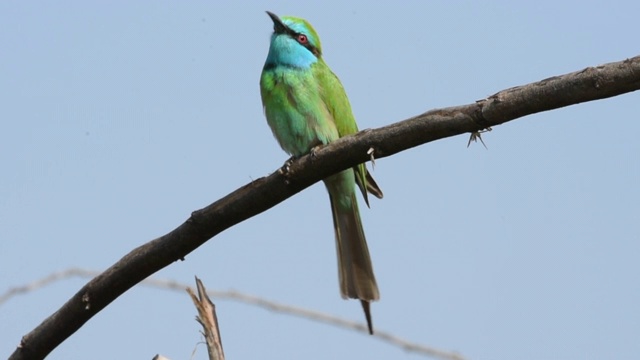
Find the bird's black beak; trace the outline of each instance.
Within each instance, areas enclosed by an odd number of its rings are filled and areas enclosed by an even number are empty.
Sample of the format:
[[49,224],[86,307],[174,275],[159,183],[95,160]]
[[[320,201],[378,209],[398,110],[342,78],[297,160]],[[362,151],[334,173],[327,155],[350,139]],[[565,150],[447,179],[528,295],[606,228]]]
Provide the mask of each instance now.
[[277,15],[269,11],[266,11],[266,12],[272,20],[274,24],[274,31],[276,34],[280,34],[288,32],[288,28],[281,20]]

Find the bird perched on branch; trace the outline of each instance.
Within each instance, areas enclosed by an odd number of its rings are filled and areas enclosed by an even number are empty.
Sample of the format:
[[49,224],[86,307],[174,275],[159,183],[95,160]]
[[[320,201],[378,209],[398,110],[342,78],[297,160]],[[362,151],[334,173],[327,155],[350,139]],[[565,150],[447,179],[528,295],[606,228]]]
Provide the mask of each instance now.
[[[358,129],[345,91],[339,80],[323,60],[320,40],[315,30],[306,20],[294,17],[279,17],[271,12],[267,12],[274,24],[274,31],[271,36],[269,52],[260,79],[261,96],[267,121],[282,149],[295,158],[310,153],[315,147],[328,144],[344,136],[356,133]],[[337,248],[341,297],[359,299],[365,311],[369,332],[373,334],[369,303],[380,298],[359,213],[355,187],[357,183],[368,206],[367,191],[380,199],[384,196],[363,163],[324,179],[330,198]]]

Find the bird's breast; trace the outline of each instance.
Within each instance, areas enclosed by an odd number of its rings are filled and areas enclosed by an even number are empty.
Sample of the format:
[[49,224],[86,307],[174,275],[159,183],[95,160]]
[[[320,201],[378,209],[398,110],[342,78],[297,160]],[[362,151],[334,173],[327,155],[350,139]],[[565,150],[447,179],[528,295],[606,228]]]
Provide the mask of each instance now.
[[265,69],[261,81],[262,98],[267,121],[275,137],[283,149],[288,153],[295,156],[300,156],[309,152],[313,147],[333,141],[338,138],[338,133],[333,120],[322,98],[318,84],[309,70],[274,67],[272,70]]

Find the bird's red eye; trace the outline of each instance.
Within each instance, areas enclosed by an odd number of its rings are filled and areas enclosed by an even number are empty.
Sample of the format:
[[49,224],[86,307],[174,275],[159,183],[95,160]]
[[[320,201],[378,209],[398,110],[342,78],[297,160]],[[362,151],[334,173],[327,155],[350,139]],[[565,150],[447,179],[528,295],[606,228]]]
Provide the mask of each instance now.
[[306,44],[308,43],[308,39],[306,35],[302,34],[298,34],[297,37],[297,41],[301,44]]

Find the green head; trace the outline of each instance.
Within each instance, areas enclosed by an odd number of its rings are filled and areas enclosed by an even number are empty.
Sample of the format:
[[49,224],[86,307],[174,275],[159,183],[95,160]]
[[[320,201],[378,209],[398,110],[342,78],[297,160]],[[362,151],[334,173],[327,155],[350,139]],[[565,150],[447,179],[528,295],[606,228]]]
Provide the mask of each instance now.
[[281,18],[271,12],[267,11],[274,24],[274,31],[271,37],[270,47],[265,66],[282,66],[298,68],[307,68],[320,59],[322,53],[320,40],[316,32],[309,22],[300,18],[285,16]]

